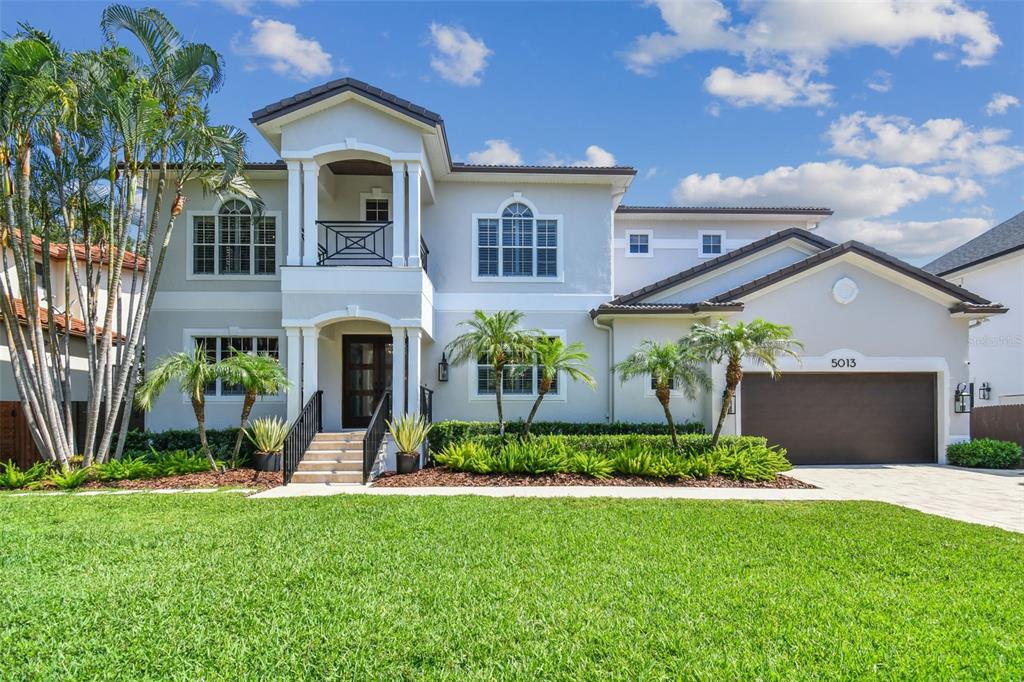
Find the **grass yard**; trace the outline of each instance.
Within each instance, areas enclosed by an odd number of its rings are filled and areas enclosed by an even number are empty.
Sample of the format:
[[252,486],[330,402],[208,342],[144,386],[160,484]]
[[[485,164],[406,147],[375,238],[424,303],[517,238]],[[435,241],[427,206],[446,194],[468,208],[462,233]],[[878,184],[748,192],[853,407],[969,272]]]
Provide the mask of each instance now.
[[347,496],[257,501],[234,494],[0,498],[0,678],[245,679],[324,677],[351,679],[669,679],[810,678],[1021,679],[1024,675],[1024,536],[876,503],[782,503]]

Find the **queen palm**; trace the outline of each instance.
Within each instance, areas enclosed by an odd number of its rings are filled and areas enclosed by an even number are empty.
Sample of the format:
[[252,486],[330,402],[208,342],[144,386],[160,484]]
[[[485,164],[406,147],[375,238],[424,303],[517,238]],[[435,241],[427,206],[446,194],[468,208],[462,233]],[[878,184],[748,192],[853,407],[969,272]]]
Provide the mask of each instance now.
[[647,338],[625,359],[614,366],[614,370],[623,382],[635,377],[650,377],[657,398],[663,408],[670,431],[674,447],[678,448],[677,430],[670,409],[671,394],[673,390],[682,391],[686,397],[692,400],[696,398],[698,389],[710,386],[710,380],[702,361],[686,341],[659,343]]
[[210,361],[205,346],[200,344],[191,352],[179,352],[163,358],[149,371],[136,396],[136,405],[149,411],[163,390],[171,381],[178,381],[180,392],[189,397],[196,418],[201,447],[208,459],[213,470],[218,468],[208,445],[205,421],[205,391],[208,385],[217,380],[225,377],[223,364]]
[[524,314],[518,311],[500,311],[490,314],[477,310],[470,319],[459,323],[459,327],[467,327],[468,331],[460,335],[448,344],[445,350],[449,354],[452,364],[459,365],[484,361],[493,369],[499,433],[503,438],[505,432],[502,398],[505,371],[514,371],[509,367],[531,362],[534,343],[540,332],[536,330],[523,330],[519,326]]
[[773,378],[779,374],[778,360],[782,355],[799,359],[798,350],[803,350],[803,344],[793,339],[791,326],[772,323],[758,318],[750,322],[740,321],[732,325],[720,320],[715,326],[700,324],[693,325],[688,339],[698,354],[705,359],[716,364],[726,360],[726,388],[720,412],[712,440],[712,447],[717,445],[729,409],[735,397],[736,390],[743,378],[743,361],[747,359],[766,366]]
[[279,361],[275,358],[266,354],[251,354],[242,352],[232,348],[232,354],[221,362],[224,381],[240,387],[245,392],[240,419],[240,426],[233,452],[234,458],[238,457],[243,437],[251,411],[258,397],[276,394],[288,386],[287,376]]
[[559,337],[540,337],[535,340],[533,349],[538,375],[537,397],[527,419],[524,430],[524,437],[529,435],[530,428],[543,399],[550,391],[559,373],[569,380],[581,381],[593,389],[597,385],[586,364],[589,357],[582,343],[576,342],[566,345]]

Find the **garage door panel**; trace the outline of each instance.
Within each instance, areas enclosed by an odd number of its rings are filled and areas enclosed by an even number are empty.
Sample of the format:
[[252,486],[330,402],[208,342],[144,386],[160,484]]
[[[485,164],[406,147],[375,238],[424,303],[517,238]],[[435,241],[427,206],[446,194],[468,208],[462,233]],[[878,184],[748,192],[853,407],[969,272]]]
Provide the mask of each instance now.
[[936,462],[935,374],[918,373],[844,373],[840,374],[789,373],[774,381],[768,374],[747,374],[741,385],[742,432],[746,434],[766,436],[771,444],[779,444],[787,449],[791,461],[797,464],[850,464]]

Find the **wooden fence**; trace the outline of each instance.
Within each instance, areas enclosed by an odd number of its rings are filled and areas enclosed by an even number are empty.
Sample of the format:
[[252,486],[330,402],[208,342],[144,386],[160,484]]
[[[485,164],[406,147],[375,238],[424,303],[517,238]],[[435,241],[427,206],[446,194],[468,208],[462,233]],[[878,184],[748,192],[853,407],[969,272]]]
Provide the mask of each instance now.
[[1024,448],[1024,404],[1020,405],[1004,405],[980,407],[976,407],[971,411],[970,426],[971,439],[986,438],[1011,441],[1018,443]]
[[[20,401],[1,401],[0,406],[0,464],[12,459],[21,468],[25,468],[41,459],[34,444]],[[87,416],[87,402],[75,400],[72,404],[72,416],[74,424],[76,441],[75,448],[76,453],[81,453],[84,445],[85,427]],[[139,410],[132,410],[128,428],[140,430],[144,428],[144,413]]]

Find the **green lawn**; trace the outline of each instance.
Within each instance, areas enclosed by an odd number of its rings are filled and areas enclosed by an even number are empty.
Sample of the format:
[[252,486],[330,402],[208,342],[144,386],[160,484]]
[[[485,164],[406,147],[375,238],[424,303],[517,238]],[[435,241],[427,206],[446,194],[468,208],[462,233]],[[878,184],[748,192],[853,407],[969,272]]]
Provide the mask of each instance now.
[[294,677],[492,679],[658,679],[815,678],[1022,679],[1024,673],[1024,536],[874,503],[784,503],[392,497],[354,496],[258,501],[237,494],[0,498],[0,678],[245,679]]

